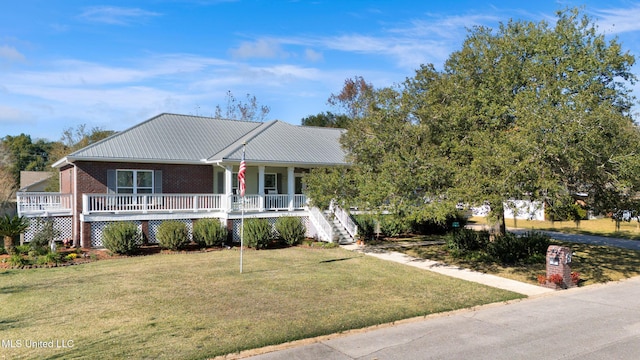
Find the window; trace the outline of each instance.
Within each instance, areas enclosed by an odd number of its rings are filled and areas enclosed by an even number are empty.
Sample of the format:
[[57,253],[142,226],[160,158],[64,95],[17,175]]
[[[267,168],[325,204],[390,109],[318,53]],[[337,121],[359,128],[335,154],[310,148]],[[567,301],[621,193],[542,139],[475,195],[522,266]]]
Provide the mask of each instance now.
[[117,187],[116,192],[122,194],[148,194],[153,193],[154,185],[154,172],[150,170],[117,170]]
[[[236,172],[232,173],[232,193],[235,194],[239,194],[238,185],[238,174],[239,173]],[[245,180],[246,182],[246,177]]]
[[277,194],[277,174],[275,173],[265,173],[264,183],[264,187],[265,193],[270,194]]

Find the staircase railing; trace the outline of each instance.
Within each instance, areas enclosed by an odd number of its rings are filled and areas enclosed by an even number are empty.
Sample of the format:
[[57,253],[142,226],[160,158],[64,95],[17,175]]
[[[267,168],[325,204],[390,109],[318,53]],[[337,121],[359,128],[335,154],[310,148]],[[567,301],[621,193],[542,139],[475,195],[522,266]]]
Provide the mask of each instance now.
[[320,210],[316,207],[312,207],[309,212],[310,214],[310,219],[317,231],[318,238],[324,241],[333,242],[333,229],[330,222],[326,219]]
[[349,213],[340,207],[334,204],[332,207],[334,214],[338,220],[342,225],[350,236],[355,240],[357,236],[358,229],[357,225],[352,218]]

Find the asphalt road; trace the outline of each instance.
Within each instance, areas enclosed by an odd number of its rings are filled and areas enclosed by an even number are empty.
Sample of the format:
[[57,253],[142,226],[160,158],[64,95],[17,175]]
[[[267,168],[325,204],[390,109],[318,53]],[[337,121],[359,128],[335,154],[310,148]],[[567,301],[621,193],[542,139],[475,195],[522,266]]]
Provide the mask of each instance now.
[[475,309],[454,312],[346,336],[337,335],[333,338],[324,338],[312,343],[251,357],[252,360],[299,359],[347,360],[352,359],[382,360],[403,359],[510,359],[639,359],[640,350],[640,276],[624,281],[572,289],[503,304],[494,304]]

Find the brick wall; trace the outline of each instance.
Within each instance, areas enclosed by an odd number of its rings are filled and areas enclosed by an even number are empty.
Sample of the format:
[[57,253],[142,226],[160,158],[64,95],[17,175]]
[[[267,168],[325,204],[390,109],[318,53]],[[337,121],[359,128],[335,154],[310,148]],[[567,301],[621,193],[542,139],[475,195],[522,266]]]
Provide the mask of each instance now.
[[64,194],[68,194],[73,192],[73,167],[69,165],[64,167],[60,170],[59,177],[60,188],[60,192]]
[[[110,162],[79,162],[76,163],[78,173],[77,176],[77,187],[76,208],[80,213],[82,210],[82,195],[87,194],[96,193],[103,194],[107,193],[107,171],[128,169],[133,170],[162,170],[162,193],[184,193],[201,194],[213,193],[213,167],[209,165],[149,164]],[[67,168],[63,168],[61,172],[71,171],[72,167]],[[77,225],[77,230],[81,227]]]
[[116,170],[128,169],[135,170],[162,170],[162,193],[213,193],[213,169],[211,165],[181,165],[159,164],[114,163],[100,162],[91,163],[87,162],[78,162],[78,191],[79,195],[87,193],[107,193],[107,170],[113,169]]
[[[547,279],[548,279],[555,275],[561,275],[564,283],[564,288],[566,288],[574,286],[571,277],[571,250],[567,247],[555,245],[552,245],[548,247],[546,258],[546,265]],[[547,286],[551,287],[555,287],[555,285],[548,283]]]

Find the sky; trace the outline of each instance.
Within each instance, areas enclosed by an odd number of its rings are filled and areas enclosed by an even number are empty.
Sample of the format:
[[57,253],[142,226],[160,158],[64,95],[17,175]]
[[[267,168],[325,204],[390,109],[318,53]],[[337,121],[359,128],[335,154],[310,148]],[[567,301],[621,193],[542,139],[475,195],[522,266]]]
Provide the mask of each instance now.
[[[603,1],[519,1],[479,0],[475,1],[357,0],[269,0],[148,0],[144,1],[42,0],[20,0],[0,2],[0,136],[26,134],[33,139],[60,140],[65,130],[79,128],[121,131],[163,112],[213,117],[217,105],[225,109],[229,90],[239,101],[246,102],[248,94],[256,97],[258,104],[271,108],[266,120],[280,120],[299,125],[302,118],[328,111],[338,112],[326,102],[330,95],[339,93],[346,79],[361,76],[377,88],[397,84],[414,75],[421,64],[432,64],[440,70],[450,54],[460,49],[469,30],[476,26],[496,27],[511,20],[555,22],[555,11],[580,6],[608,39],[618,38],[623,50],[640,57],[640,1],[615,0]],[[640,99],[640,86],[634,85],[634,93]],[[638,74],[640,66],[634,65],[633,72]]]

